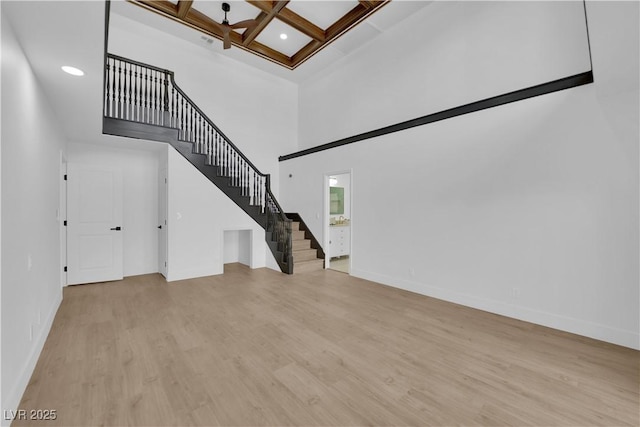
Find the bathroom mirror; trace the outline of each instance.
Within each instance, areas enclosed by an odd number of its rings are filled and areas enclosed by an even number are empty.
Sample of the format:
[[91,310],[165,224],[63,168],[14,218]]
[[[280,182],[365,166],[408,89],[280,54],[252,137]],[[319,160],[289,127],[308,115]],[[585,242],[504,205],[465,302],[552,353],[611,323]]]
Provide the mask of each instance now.
[[344,187],[330,187],[330,214],[335,215],[344,214]]

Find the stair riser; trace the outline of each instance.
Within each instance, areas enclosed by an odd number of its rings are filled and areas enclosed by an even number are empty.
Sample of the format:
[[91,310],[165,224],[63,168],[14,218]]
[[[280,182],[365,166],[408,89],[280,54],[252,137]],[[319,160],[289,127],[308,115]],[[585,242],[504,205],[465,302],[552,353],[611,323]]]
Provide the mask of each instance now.
[[295,251],[293,253],[294,262],[296,262],[305,261],[315,259],[317,258],[317,252],[314,248],[313,250]]
[[304,240],[305,238],[305,231],[299,231],[295,230],[297,231],[292,231],[292,240]]
[[322,260],[318,260],[318,262],[308,262],[300,264],[295,264],[294,267],[294,274],[299,273],[306,273],[314,271],[318,271],[323,269],[323,262]]
[[309,249],[311,248],[311,244],[310,240],[294,240],[292,243],[293,247],[293,251],[305,249]]

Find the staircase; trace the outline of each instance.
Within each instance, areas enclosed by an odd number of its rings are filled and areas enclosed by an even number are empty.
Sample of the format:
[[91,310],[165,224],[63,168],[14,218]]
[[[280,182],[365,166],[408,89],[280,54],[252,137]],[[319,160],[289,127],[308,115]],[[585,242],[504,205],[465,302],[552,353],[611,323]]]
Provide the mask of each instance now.
[[173,72],[114,55],[108,54],[106,58],[104,81],[103,128],[104,134],[166,142],[170,144],[195,167],[261,226],[265,231],[265,239],[282,272],[289,274],[298,273],[322,269],[324,261],[324,252],[299,216],[294,213],[295,222],[286,215],[270,190],[270,175],[261,173],[252,163],[194,103],[175,83]]
[[[307,232],[306,227],[302,221],[292,221],[292,255],[296,273],[300,273],[321,270],[324,268],[324,254],[317,244],[317,242],[314,243],[315,238],[311,235],[310,237],[306,237]],[[298,214],[287,214],[287,216],[293,216]],[[317,252],[322,252],[321,256]]]

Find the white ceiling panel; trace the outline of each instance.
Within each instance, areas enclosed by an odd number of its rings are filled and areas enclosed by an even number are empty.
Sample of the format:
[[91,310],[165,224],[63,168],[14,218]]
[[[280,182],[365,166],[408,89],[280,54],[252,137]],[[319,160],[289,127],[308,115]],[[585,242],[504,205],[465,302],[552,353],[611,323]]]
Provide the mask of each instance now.
[[333,42],[331,46],[346,55],[358,49],[372,40],[381,33],[377,28],[368,24],[366,21],[344,34],[335,41]]
[[[259,35],[255,40],[283,53],[290,57],[312,40],[311,38],[275,18]],[[287,39],[284,40],[279,37],[283,33],[287,35]]]
[[232,24],[243,20],[256,18],[259,14],[260,10],[243,0],[229,0],[225,1],[211,0],[195,0],[193,3],[192,8],[197,10],[210,17],[220,24],[224,19],[224,13],[222,9],[222,3],[229,3],[231,9],[227,14],[228,19],[231,25]]
[[342,17],[358,5],[359,1],[347,0],[341,0],[323,1],[313,0],[309,1],[305,0],[292,0],[287,4],[287,8],[292,11],[325,30]]

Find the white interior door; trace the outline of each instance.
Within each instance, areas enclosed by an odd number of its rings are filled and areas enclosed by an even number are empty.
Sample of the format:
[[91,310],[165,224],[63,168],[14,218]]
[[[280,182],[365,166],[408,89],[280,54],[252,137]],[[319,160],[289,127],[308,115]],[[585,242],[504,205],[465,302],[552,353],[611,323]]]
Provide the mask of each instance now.
[[76,284],[118,280],[123,278],[123,232],[122,228],[123,208],[123,185],[122,172],[119,168],[111,166],[92,166],[69,163],[67,169],[67,242],[68,248],[67,257],[68,267],[67,278],[68,284]]
[[158,246],[159,254],[158,252],[159,271],[166,279],[167,275],[167,213],[168,209],[167,204],[168,191],[167,174],[167,169],[161,169],[159,172],[159,178],[158,187],[159,195],[158,199],[159,203],[158,210]]

